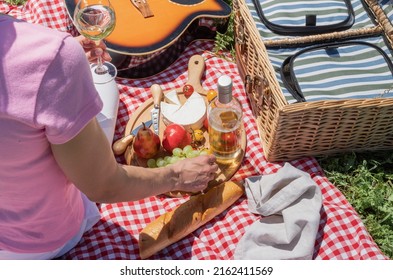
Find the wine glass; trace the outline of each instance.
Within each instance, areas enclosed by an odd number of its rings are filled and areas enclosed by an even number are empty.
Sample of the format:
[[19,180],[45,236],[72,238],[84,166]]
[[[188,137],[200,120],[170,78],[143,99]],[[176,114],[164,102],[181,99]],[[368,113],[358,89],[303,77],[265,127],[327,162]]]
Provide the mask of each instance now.
[[[114,29],[116,20],[114,10],[109,0],[79,0],[74,11],[74,23],[80,34],[94,41],[98,47],[100,41],[110,35]],[[100,75],[103,74],[109,74],[113,77],[116,77],[117,70],[115,66],[108,62],[102,62],[101,57],[98,57],[97,64],[92,66],[96,74]]]

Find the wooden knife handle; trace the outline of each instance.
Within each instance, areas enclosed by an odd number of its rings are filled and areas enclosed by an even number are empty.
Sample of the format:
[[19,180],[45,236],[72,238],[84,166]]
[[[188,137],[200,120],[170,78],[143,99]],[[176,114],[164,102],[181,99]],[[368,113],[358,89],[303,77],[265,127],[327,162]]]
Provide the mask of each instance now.
[[154,107],[159,107],[163,96],[163,92],[161,86],[157,84],[153,84],[150,88],[151,93],[153,98]]
[[112,149],[115,155],[122,155],[125,151],[127,147],[131,144],[134,138],[134,135],[130,134],[128,135],[123,137],[114,142],[113,146],[112,144]]

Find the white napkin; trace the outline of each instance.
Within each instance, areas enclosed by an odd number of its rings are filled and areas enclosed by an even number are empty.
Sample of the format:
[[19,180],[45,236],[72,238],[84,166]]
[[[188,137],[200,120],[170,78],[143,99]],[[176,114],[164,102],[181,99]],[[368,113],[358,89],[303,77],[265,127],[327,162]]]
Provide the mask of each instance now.
[[322,204],[322,198],[320,189],[311,178],[309,174],[294,167],[287,162],[276,174],[250,177],[245,180],[245,188],[248,200],[248,207],[251,212],[263,216],[260,220],[255,222],[247,228],[245,234],[241,239],[235,250],[234,259],[267,259],[271,260],[282,259],[312,259],[315,241],[320,221],[320,211]]

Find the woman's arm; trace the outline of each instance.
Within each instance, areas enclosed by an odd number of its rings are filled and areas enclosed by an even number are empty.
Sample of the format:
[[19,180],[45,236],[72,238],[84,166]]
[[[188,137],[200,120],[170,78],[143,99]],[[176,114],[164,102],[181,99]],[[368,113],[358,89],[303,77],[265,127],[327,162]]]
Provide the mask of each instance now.
[[176,190],[197,192],[206,188],[208,182],[215,178],[215,173],[218,169],[214,156],[200,156],[196,158],[183,160],[163,168],[145,168],[118,164],[113,154],[110,146],[101,128],[94,117],[87,125],[77,136],[64,144],[56,145],[52,144],[52,150],[55,158],[67,177],[83,192],[88,196],[90,200],[100,203],[112,203],[116,202],[138,200],[143,198]]

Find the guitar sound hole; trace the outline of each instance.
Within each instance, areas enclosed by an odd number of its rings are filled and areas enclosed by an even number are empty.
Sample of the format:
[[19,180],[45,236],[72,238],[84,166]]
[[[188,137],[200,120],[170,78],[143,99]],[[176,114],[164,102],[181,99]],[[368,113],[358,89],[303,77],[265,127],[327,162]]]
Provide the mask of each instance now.
[[176,3],[180,5],[184,5],[189,6],[198,4],[204,1],[205,0],[170,0],[170,2],[172,2]]

